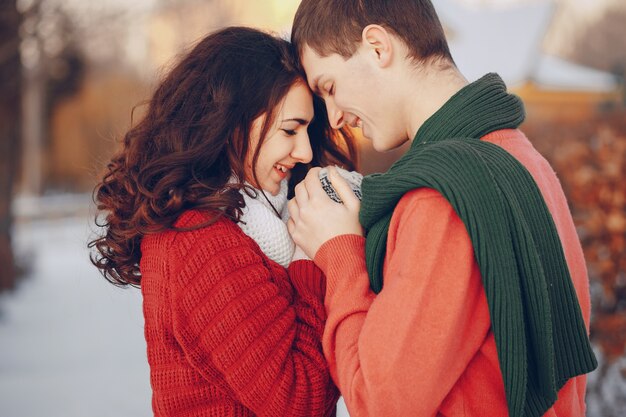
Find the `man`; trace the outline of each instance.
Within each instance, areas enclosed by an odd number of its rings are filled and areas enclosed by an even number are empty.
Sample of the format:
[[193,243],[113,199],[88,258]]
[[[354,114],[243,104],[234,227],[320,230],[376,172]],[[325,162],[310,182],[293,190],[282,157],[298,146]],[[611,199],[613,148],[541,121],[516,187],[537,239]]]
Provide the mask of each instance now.
[[297,243],[327,275],[326,305],[328,317],[322,344],[334,378],[352,416],[585,416],[585,375],[597,366],[588,339],[590,308],[588,280],[583,255],[563,191],[553,171],[518,128],[525,116],[519,98],[509,94],[496,73],[469,84],[454,64],[435,10],[429,0],[303,0],[296,14],[292,32],[311,89],[324,99],[333,128],[358,127],[381,153],[412,140],[410,149],[387,173],[364,178],[362,204],[333,169],[330,178],[344,204],[331,202],[320,185],[317,168],[311,171],[289,205],[291,217],[288,227]]

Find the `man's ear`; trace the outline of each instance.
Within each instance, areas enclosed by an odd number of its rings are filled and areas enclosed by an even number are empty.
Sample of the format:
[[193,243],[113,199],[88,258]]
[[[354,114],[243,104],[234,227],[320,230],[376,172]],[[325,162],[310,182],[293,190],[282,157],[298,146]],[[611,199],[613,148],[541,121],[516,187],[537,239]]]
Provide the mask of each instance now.
[[370,54],[376,61],[379,66],[384,67],[389,66],[392,61],[394,48],[390,33],[382,26],[375,24],[370,24],[363,29],[361,42],[368,54]]

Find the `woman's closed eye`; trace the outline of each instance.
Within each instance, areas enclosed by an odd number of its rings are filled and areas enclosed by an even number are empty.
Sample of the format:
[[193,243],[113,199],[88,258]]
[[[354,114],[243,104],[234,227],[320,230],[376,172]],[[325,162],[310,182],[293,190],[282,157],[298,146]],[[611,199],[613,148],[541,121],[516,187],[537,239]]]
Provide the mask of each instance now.
[[289,136],[295,136],[297,133],[297,131],[292,129],[282,129],[288,137]]

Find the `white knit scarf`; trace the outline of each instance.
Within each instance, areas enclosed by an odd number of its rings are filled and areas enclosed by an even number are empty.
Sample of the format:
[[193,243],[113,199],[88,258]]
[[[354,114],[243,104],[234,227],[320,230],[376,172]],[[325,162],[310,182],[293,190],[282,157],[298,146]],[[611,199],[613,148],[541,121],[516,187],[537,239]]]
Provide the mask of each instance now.
[[[246,184],[254,189],[257,194],[256,198],[250,196],[242,189],[240,191],[244,198],[245,206],[242,210],[242,216],[238,224],[245,234],[254,239],[266,256],[286,268],[291,263],[295,249],[295,245],[287,229],[286,222],[288,218],[287,204],[288,180],[284,179],[280,184],[280,192],[275,196]],[[272,206],[281,214],[279,218]],[[262,193],[268,198],[265,198]]]

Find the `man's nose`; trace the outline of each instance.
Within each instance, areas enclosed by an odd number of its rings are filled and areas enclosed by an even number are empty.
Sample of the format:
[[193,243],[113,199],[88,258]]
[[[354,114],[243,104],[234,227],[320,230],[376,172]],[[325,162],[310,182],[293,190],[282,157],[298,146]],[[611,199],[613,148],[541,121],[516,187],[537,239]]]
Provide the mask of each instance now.
[[339,129],[344,126],[345,122],[343,111],[342,111],[337,107],[332,98],[328,98],[325,100],[328,117],[331,127],[335,129]]

